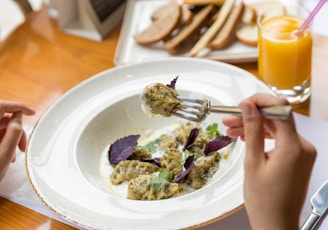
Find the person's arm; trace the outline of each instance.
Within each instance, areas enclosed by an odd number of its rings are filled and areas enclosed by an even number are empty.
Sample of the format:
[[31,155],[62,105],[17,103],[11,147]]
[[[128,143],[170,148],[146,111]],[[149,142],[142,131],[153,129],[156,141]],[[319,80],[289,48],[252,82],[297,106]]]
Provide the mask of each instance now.
[[26,137],[22,125],[22,115],[33,115],[35,112],[23,104],[18,102],[0,101],[0,180],[3,178],[9,166],[9,164],[15,160],[16,153],[16,149],[17,145],[23,152],[25,150],[26,144]]
[[[293,117],[287,120],[271,120],[263,118],[258,111],[258,107],[280,104],[287,104],[286,100],[265,94],[257,94],[240,103],[239,107],[242,109],[243,117],[238,117],[234,116],[225,118],[222,122],[228,127],[227,134],[233,137],[239,136],[246,144],[246,153],[244,166],[245,170],[244,190],[245,204],[252,228],[256,230],[264,229],[268,230],[272,229],[287,230],[299,229],[299,218],[303,205],[316,155],[316,151],[313,145],[308,142],[297,133]],[[275,147],[267,153],[264,149],[264,138],[273,138],[275,141]]]

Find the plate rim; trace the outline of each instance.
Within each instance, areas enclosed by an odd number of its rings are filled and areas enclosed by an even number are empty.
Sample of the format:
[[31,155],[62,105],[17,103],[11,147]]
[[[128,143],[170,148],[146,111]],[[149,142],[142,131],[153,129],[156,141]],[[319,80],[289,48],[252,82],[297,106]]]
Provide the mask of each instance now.
[[[269,93],[270,91],[268,87],[267,87],[258,79],[254,75],[247,71],[240,68],[227,63],[204,59],[193,58],[183,57],[176,57],[172,58],[159,58],[155,60],[147,61],[140,62],[122,66],[114,67],[115,68],[105,70],[99,73],[80,83],[73,87],[65,93],[49,107],[47,111],[43,114],[37,122],[33,129],[28,141],[27,146],[25,161],[26,173],[28,177],[28,180],[33,189],[33,190],[42,202],[45,205],[58,216],[71,223],[80,227],[87,228],[88,230],[88,226],[81,225],[81,223],[77,222],[73,219],[65,216],[56,209],[55,209],[49,204],[45,200],[35,184],[34,184],[29,171],[29,164],[28,160],[30,156],[29,148],[31,140],[41,121],[43,121],[51,109],[55,107],[59,102],[63,100],[76,90],[83,85],[88,84],[89,81],[92,81],[96,78],[100,78],[106,75],[116,71],[120,71],[120,69],[125,69],[130,68],[133,66],[138,66],[149,65],[154,62],[173,62],[177,61],[186,62],[198,62],[199,64],[203,63],[212,65],[213,64],[217,65],[221,67],[235,70],[235,71],[243,73],[243,75],[247,76],[251,78],[259,84],[265,86]],[[207,225],[218,221],[226,217],[231,215],[239,210],[243,207],[243,203],[228,212],[218,216],[209,220],[204,221],[196,225],[190,226],[186,228],[194,228],[202,227]]]

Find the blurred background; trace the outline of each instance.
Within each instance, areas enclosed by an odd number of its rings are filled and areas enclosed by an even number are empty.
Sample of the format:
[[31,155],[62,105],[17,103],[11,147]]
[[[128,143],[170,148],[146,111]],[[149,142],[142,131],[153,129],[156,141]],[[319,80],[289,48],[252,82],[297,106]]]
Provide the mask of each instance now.
[[[20,8],[15,0],[0,0],[0,41],[4,40],[14,29],[24,21],[24,14]],[[328,4],[326,4],[316,17],[316,20],[314,21],[313,28],[314,33],[323,35],[328,37],[328,26],[323,25],[328,21]],[[39,10],[44,4],[48,9],[49,17],[56,18],[58,12],[56,10],[56,0],[29,0],[33,10]],[[304,6],[310,10],[312,10],[318,1],[319,0],[299,0],[300,4]]]

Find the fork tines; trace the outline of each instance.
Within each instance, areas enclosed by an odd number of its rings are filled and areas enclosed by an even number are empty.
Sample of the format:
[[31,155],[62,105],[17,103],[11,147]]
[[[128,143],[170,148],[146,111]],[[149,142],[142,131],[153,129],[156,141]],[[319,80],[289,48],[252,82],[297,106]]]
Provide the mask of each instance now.
[[199,122],[203,120],[207,116],[205,116],[207,112],[208,106],[209,101],[207,100],[190,98],[182,97],[178,96],[177,99],[181,101],[181,105],[178,110],[176,110],[173,114],[178,117],[192,121]]
[[[199,122],[204,120],[210,112],[217,113],[237,115],[242,115],[241,109],[235,106],[211,106],[210,101],[205,99],[201,99],[187,98],[178,96],[177,99],[181,101],[179,108],[175,111],[172,114],[181,118],[186,119],[192,121]],[[272,106],[258,108],[263,116],[270,119],[288,119],[292,113],[293,107],[290,105],[276,105]]]

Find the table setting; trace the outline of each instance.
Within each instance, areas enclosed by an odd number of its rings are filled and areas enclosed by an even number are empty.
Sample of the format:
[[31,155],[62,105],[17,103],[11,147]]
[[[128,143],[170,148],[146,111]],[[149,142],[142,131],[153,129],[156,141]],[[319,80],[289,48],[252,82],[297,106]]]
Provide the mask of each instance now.
[[[300,226],[304,223],[312,211],[312,207],[310,201],[311,198],[320,187],[327,180],[326,175],[322,173],[326,167],[325,163],[328,159],[326,154],[320,154],[328,151],[328,147],[320,140],[328,135],[328,124],[325,122],[310,118],[296,113],[294,115],[296,120],[296,124],[299,128],[299,132],[308,140],[315,145],[319,154],[315,164],[307,195],[302,213]],[[17,161],[10,167],[6,176],[0,184],[0,195],[3,197],[49,217],[64,223],[70,226],[75,227],[73,224],[56,215],[46,207],[43,204],[36,195],[32,189],[27,179],[25,174],[21,173],[24,168],[24,153],[18,151],[17,156]],[[241,208],[232,214],[215,223],[212,223],[199,229],[209,230],[214,229],[251,229],[246,212],[244,208]],[[326,229],[328,226],[328,220],[323,218],[318,229]]]
[[[15,203],[27,208],[26,219],[17,220],[17,226],[24,226],[29,215],[43,215],[45,220],[65,229],[128,229],[133,225],[135,229],[142,229],[146,226],[151,229],[251,229],[247,214],[243,204],[243,160],[245,148],[244,143],[238,140],[221,153],[223,158],[229,151],[229,157],[220,160],[220,166],[214,177],[203,188],[165,200],[153,201],[138,201],[128,200],[120,188],[114,188],[100,172],[107,173],[102,160],[110,142],[129,134],[138,133],[149,136],[152,132],[181,122],[181,118],[148,118],[140,105],[140,94],[145,86],[155,82],[168,83],[177,76],[177,89],[185,97],[209,99],[213,105],[236,106],[243,99],[260,92],[276,95],[276,88],[285,88],[272,82],[268,83],[263,76],[265,71],[258,70],[258,57],[258,47],[248,47],[238,43],[228,49],[208,53],[209,56],[192,57],[167,54],[158,47],[143,47],[133,43],[133,36],[142,26],[134,23],[144,23],[152,10],[164,1],[130,0],[127,5],[122,27],[118,27],[102,41],[92,41],[65,33],[58,26],[55,18],[48,18],[45,7],[30,16],[0,44],[0,54],[9,53],[9,47],[15,51],[10,55],[0,57],[1,74],[12,77],[0,77],[1,84],[11,86],[1,91],[0,99],[24,101],[36,107],[37,115],[27,119],[24,128],[29,140],[26,152],[17,151],[16,161],[12,163],[0,184],[0,205]],[[328,117],[324,109],[318,108],[327,96],[323,87],[324,77],[323,63],[328,54],[328,32],[323,29],[322,19],[327,7],[324,1],[308,1],[300,4],[308,9],[318,8],[312,11],[314,19],[311,33],[313,37],[312,64],[309,68],[312,73],[311,85],[305,84],[307,88],[301,90],[308,93],[300,101],[290,100],[298,132],[317,148],[317,156],[299,224],[304,230],[315,224],[317,229],[328,229],[326,214],[327,192],[318,192],[328,179],[325,172],[328,148],[324,141],[328,135]],[[218,122],[219,133],[225,133],[225,127],[220,121],[225,114],[210,113],[202,125]],[[30,35],[25,35],[26,41],[17,43],[15,35],[20,36],[30,29],[34,32]],[[28,87],[35,90],[29,95],[23,96],[22,91]],[[16,70],[13,65],[5,65],[12,58],[20,67]],[[20,48],[25,52],[21,59],[16,54]],[[39,30],[40,26],[47,24],[48,30]],[[268,140],[266,147],[270,148],[275,144]],[[34,220],[34,226],[43,225],[40,221]],[[142,7],[147,13],[138,16]],[[51,58],[52,62],[46,62],[44,57]],[[39,60],[43,60],[44,66],[38,65]],[[15,229],[15,225],[10,224],[8,229]],[[41,53],[46,47],[49,52]],[[7,227],[7,221],[0,223]]]

